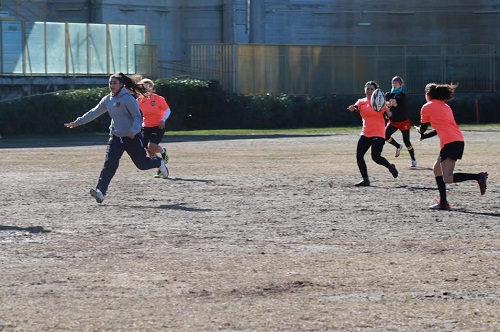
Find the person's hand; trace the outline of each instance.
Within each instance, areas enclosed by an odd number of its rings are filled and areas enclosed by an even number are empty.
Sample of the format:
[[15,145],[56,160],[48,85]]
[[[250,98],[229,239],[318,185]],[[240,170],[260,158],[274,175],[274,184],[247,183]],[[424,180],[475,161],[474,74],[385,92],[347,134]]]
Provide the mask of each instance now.
[[160,129],[164,130],[165,128],[165,121],[160,121],[159,126],[158,124],[159,129]]
[[419,140],[419,141],[423,141],[424,138],[421,131],[420,126],[415,125],[414,127],[419,135],[420,135]]
[[75,122],[71,122],[69,123],[65,123],[64,126],[68,128],[74,128],[78,126]]
[[355,105],[350,105],[346,108],[351,112],[358,112],[359,110],[357,106]]

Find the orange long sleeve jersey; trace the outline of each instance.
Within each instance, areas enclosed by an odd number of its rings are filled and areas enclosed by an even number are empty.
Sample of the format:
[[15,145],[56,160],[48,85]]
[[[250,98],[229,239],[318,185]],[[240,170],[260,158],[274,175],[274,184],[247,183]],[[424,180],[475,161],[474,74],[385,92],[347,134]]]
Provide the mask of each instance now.
[[138,104],[143,116],[143,120],[142,127],[157,127],[160,122],[164,118],[166,111],[170,109],[169,106],[164,97],[153,93],[149,98],[141,95],[137,100]]

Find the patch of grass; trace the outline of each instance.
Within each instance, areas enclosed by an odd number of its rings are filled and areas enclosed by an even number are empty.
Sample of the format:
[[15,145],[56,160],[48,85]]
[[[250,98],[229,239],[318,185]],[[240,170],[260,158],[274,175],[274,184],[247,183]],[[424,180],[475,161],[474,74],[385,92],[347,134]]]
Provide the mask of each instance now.
[[496,131],[500,130],[500,124],[462,124],[464,125],[458,124],[459,128],[462,130],[474,130],[485,131],[489,131],[491,130]]
[[271,135],[301,135],[320,134],[343,133],[358,129],[358,127],[330,127],[326,128],[307,128],[285,129],[231,129],[209,130],[176,131],[167,131],[166,136],[195,136],[199,135],[202,136],[206,135],[225,136],[223,135],[231,136]]
[[[311,128],[272,129],[227,129],[178,131],[167,131],[165,136],[229,136],[274,135],[300,135],[323,134],[331,134],[346,133],[359,130],[361,126],[339,127]],[[480,125],[472,124],[462,125],[458,124],[461,130],[477,130],[481,131],[496,130],[494,131],[500,130],[500,124],[478,124]]]

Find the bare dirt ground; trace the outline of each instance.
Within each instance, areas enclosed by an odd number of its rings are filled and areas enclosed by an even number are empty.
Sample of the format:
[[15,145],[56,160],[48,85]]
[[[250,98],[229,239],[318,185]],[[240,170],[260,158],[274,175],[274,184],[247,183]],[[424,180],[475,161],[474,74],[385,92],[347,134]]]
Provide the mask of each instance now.
[[454,211],[435,211],[427,209],[438,197],[431,168],[438,151],[437,137],[420,143],[412,136],[419,163],[418,169],[410,169],[407,151],[395,160],[393,147],[386,145],[383,155],[396,164],[401,176],[394,180],[388,171],[366,157],[373,186],[362,189],[352,185],[360,180],[354,154],[359,131],[306,136],[253,137],[236,139],[180,140],[165,144],[169,148],[171,179],[153,179],[154,171],[137,171],[126,154],[101,206],[87,193],[95,185],[103,161],[105,138],[94,144],[61,141],[43,148],[44,141],[22,149],[0,140],[0,200],[0,331],[425,331],[500,331],[500,150],[500,128],[465,132],[466,144],[464,159],[458,162],[456,171],[491,173],[487,193],[482,197],[475,181],[449,185],[449,199]]

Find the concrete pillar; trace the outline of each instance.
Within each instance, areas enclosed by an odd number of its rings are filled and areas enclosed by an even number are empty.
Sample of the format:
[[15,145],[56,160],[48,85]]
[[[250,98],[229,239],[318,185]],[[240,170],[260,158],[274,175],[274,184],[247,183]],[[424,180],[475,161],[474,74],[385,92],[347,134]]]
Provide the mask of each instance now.
[[250,38],[249,39],[250,43],[254,43],[258,44],[261,43],[265,43],[265,25],[264,0],[248,0],[249,6],[249,34]]
[[224,0],[223,3],[222,13],[223,25],[223,42],[228,44],[249,43],[249,0]]

